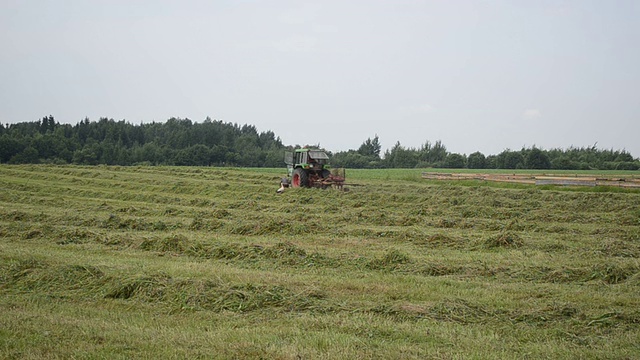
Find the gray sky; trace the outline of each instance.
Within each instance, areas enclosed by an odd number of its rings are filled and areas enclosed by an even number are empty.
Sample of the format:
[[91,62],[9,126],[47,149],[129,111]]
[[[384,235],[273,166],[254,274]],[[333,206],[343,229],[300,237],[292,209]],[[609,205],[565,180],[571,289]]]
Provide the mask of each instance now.
[[178,117],[201,122],[207,117],[228,122],[255,125],[259,131],[273,130],[285,144],[317,144],[335,152],[358,147],[365,140],[378,134],[384,150],[399,142],[406,147],[419,147],[427,141],[441,140],[450,152],[496,154],[507,148],[588,146],[629,151],[635,157],[640,157],[640,0],[518,1],[308,1],[28,0],[0,0],[0,123],[34,121],[51,114],[60,122],[74,124],[88,116],[92,120],[107,117],[136,124]]

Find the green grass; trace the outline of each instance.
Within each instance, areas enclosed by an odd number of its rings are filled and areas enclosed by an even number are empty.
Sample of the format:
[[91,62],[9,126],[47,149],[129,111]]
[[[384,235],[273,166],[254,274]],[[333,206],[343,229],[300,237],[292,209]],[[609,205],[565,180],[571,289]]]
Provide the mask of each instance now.
[[530,186],[492,186],[481,182],[451,183],[420,180],[421,170],[348,170],[349,192],[299,188],[276,194],[283,169],[182,168],[178,167],[93,167],[26,165],[0,166],[0,358],[278,358],[404,358],[635,358],[640,351],[640,193],[636,191],[613,191],[609,188],[576,191]]

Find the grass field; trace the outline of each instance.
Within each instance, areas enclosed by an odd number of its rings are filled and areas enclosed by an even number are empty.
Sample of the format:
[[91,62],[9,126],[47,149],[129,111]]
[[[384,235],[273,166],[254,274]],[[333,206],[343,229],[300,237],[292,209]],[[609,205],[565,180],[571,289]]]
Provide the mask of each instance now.
[[348,170],[349,192],[293,188],[280,195],[275,193],[284,170],[169,167],[93,167],[26,165],[0,167],[0,359],[189,358],[340,359],[393,358],[412,359],[553,359],[564,358],[631,359],[640,357],[640,192],[636,190],[544,188],[522,185],[493,185],[476,182],[451,183],[420,180],[420,170]]

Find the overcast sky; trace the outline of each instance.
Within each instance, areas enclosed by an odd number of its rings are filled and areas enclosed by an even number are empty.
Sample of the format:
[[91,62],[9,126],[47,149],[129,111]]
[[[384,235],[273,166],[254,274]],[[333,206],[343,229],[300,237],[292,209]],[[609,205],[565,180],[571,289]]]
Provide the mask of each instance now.
[[546,149],[590,146],[629,151],[635,157],[640,157],[640,0],[556,1],[353,1],[345,0],[299,1],[37,0],[0,0],[0,124],[34,121],[51,114],[60,122],[75,124],[86,117],[95,121],[104,116],[137,124],[177,117],[203,122],[206,118],[256,126],[259,131],[273,130],[285,144],[318,144],[333,152],[357,148],[364,140],[377,134],[385,150],[399,141],[404,147],[419,147],[427,141],[441,140],[450,152],[496,154],[505,149],[537,146]]

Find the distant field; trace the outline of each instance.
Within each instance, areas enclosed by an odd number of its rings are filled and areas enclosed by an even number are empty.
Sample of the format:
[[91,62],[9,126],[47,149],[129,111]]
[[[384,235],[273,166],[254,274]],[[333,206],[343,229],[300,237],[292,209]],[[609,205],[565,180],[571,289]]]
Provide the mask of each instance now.
[[423,172],[444,173],[459,173],[482,174],[521,174],[574,175],[589,175],[618,176],[631,176],[640,177],[640,171],[612,171],[590,170],[529,170],[485,169],[442,169],[430,168],[427,169],[355,169],[348,171],[352,178],[361,179],[398,180],[407,180],[414,179],[418,180]]
[[406,359],[603,358],[618,359],[637,358],[640,350],[640,194],[639,190],[543,188],[524,185],[425,181],[419,177],[424,170],[347,170],[350,191],[291,189],[280,195],[274,193],[285,170],[176,167],[94,167],[26,165],[0,167],[0,358],[16,359],[65,358],[213,358],[326,359],[397,358]]

